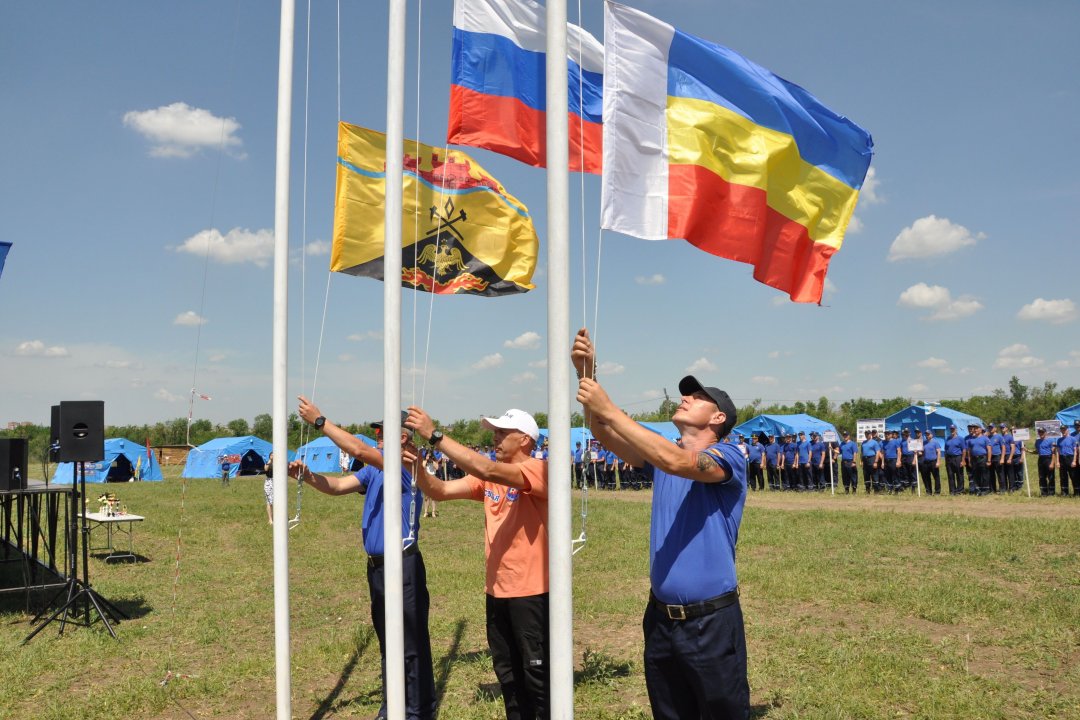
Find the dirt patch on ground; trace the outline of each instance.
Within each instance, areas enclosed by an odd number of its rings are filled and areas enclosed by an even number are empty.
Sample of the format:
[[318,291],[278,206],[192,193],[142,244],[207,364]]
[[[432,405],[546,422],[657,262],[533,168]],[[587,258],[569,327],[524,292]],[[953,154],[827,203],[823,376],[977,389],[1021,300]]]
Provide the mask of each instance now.
[[[1005,519],[1019,518],[1034,519],[1080,519],[1080,498],[1028,498],[1023,494],[982,497],[956,497],[901,495],[832,495],[828,492],[816,493],[800,493],[765,491],[757,491],[749,494],[746,504],[748,508],[799,511],[823,510],[836,511],[885,512],[920,514],[938,514]],[[590,491],[596,497],[609,498],[627,502],[651,502],[652,491]]]

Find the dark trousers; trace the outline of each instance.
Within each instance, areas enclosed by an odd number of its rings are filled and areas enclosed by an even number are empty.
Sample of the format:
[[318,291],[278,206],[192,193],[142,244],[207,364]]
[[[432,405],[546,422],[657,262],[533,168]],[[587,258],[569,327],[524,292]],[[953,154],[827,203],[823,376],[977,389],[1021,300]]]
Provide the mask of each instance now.
[[748,465],[749,473],[748,484],[750,489],[764,489],[764,480],[762,470],[762,463],[760,462],[750,462]]
[[1072,485],[1072,493],[1075,495],[1080,494],[1080,468],[1072,467],[1072,461],[1071,457],[1064,458],[1059,457],[1058,463],[1061,489],[1061,494],[1066,497],[1069,493],[1070,478]]
[[813,487],[813,472],[810,465],[807,461],[806,463],[800,463],[799,470],[799,478],[798,483],[800,489],[809,489]]
[[941,494],[941,482],[940,473],[936,460],[932,461],[923,461],[920,466],[920,470],[922,478],[923,488],[926,494]]
[[546,720],[549,716],[548,690],[549,684],[549,595],[545,594],[513,598],[498,598],[486,595],[487,636],[494,671],[501,687],[507,720]]
[[[403,556],[404,648],[405,671],[406,717],[410,720],[426,720],[434,718],[436,713],[436,699],[428,623],[430,600],[426,583],[426,570],[421,553]],[[383,696],[380,714],[386,715],[385,687],[386,674],[385,629],[385,594],[384,565],[374,566],[369,564],[367,574],[371,605],[371,616],[379,643],[382,663]]]
[[864,456],[862,461],[863,463],[863,474],[864,488],[867,494],[871,492],[873,488],[876,472],[875,461],[875,457],[866,457]]
[[849,461],[842,461],[841,464],[842,477],[845,490],[849,490],[854,493],[857,492],[857,486],[858,478],[855,460]]
[[986,494],[990,492],[988,475],[989,469],[986,456],[973,456],[970,461],[971,465],[970,469],[977,494]]
[[885,484],[890,490],[895,491],[899,490],[899,479],[900,469],[897,465],[896,461],[887,459],[884,466]]
[[909,456],[902,456],[901,461],[901,467],[900,480],[901,486],[910,488],[914,492],[916,481],[917,483],[915,456],[911,455]]
[[1054,473],[1051,467],[1052,457],[1040,455],[1038,458],[1038,470],[1041,496],[1055,495],[1054,478]]
[[988,484],[991,492],[1000,492],[1004,490],[1005,484],[1003,474],[1004,467],[1000,455],[992,456],[988,474]]
[[790,466],[785,465],[781,470],[782,485],[782,489],[787,490],[794,488],[797,482],[794,476],[796,471]]
[[769,487],[772,490],[779,490],[781,486],[780,483],[780,469],[775,465],[767,465],[767,471]]
[[946,456],[946,464],[949,492],[951,494],[962,494],[964,490],[963,479],[962,455]]
[[1010,466],[1011,478],[1011,490],[1021,490],[1024,486],[1024,466],[1022,461],[1018,462],[1014,461]]
[[750,699],[747,675],[747,660],[743,616],[738,602],[703,616],[686,620],[672,620],[650,601],[643,618],[644,644],[644,671],[653,717],[658,720],[735,719],[744,720],[749,717]]

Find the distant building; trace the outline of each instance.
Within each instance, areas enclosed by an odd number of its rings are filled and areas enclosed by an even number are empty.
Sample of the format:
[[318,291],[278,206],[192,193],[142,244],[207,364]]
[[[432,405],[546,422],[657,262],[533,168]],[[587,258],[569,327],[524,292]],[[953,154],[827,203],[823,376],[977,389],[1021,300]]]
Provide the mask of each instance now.
[[7,422],[6,429],[9,430],[13,430],[17,429],[21,427],[29,427],[34,425],[34,423],[27,421],[15,422],[17,421]]

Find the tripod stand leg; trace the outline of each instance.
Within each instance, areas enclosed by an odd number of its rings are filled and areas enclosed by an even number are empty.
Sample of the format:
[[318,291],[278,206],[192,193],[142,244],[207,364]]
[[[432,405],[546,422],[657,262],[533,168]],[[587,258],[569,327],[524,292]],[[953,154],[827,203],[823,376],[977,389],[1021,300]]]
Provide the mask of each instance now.
[[[99,598],[96,593],[89,589],[82,590],[86,595],[90,603],[94,605],[103,623],[113,639],[117,639],[117,635],[109,621],[109,616],[106,611],[98,601],[100,600],[104,601],[104,598]],[[117,619],[113,617],[114,623]]]

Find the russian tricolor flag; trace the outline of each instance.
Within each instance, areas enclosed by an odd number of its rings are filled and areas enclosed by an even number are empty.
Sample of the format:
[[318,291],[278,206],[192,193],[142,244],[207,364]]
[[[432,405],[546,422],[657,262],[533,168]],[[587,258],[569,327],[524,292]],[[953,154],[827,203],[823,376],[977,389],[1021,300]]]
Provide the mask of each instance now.
[[[451,93],[447,143],[486,148],[533,166],[546,167],[546,83],[545,78],[546,8],[533,0],[455,0]],[[571,24],[567,28],[569,106],[569,144],[570,170],[601,173],[604,46],[581,28]]]

